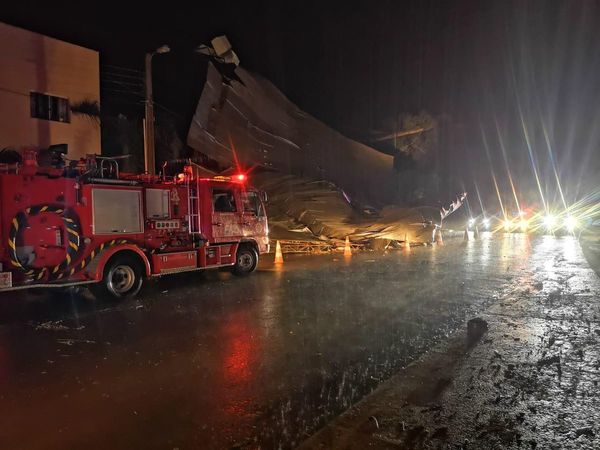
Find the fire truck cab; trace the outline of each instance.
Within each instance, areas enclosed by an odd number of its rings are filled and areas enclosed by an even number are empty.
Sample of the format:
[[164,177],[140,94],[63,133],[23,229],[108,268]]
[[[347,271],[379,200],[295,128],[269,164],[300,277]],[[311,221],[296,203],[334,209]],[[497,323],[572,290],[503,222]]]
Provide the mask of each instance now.
[[91,156],[70,167],[38,167],[35,157],[26,155],[23,164],[3,165],[0,175],[0,291],[40,287],[61,287],[87,284],[95,294],[123,298],[137,295],[145,279],[180,272],[230,267],[236,275],[245,275],[255,271],[260,255],[269,251],[268,226],[263,194],[248,186],[245,174],[204,178],[195,175],[190,165],[175,177],[121,174],[116,160]]

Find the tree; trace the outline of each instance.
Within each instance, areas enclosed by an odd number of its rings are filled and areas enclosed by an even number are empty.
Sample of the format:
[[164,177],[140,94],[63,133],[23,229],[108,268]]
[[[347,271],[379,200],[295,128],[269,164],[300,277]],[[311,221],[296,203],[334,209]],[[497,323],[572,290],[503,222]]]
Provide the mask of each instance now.
[[82,101],[74,103],[70,105],[71,113],[76,115],[80,115],[89,119],[99,125],[101,120],[101,113],[100,106],[98,101],[86,99]]

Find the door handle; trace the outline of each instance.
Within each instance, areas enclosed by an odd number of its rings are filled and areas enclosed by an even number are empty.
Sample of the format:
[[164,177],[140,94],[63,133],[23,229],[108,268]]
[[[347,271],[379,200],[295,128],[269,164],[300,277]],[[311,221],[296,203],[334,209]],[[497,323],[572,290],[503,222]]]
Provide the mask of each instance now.
[[219,227],[223,225],[221,222],[217,222],[212,224],[215,226],[218,226]]

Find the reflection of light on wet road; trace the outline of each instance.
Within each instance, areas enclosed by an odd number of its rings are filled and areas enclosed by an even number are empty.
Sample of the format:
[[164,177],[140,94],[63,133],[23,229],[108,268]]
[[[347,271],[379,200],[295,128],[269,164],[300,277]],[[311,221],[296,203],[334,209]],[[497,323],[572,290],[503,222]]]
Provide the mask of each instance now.
[[581,259],[579,244],[576,239],[572,236],[564,236],[561,240],[562,252],[566,261],[570,263],[574,262],[577,259]]
[[487,268],[490,257],[490,241],[489,243],[490,236],[490,232],[486,232],[481,235],[483,235],[483,239],[481,243],[481,255],[480,259],[482,266]]
[[[568,329],[577,329],[572,320],[588,321],[594,314],[595,305],[591,298],[598,289],[599,282],[593,271],[585,261],[579,242],[572,236],[558,236],[544,235],[536,238],[530,255],[512,290],[515,295],[505,312],[514,315],[513,320],[517,321],[521,319],[520,311],[524,302],[533,302],[525,307],[533,312],[533,316],[558,319],[550,323],[528,317],[522,327],[525,332],[520,339],[538,343],[542,339],[562,334]],[[561,350],[567,350],[569,345],[566,341]]]
[[526,233],[512,233],[508,235],[509,240],[510,239],[512,250],[518,254],[522,254],[522,252],[527,250],[530,245],[530,240],[529,242],[530,236]]
[[[547,278],[554,279],[555,275],[554,271],[555,267],[555,261],[556,251],[559,247],[557,237],[549,235],[545,235],[541,237],[541,242],[537,246],[536,250],[532,256],[532,262],[536,264],[541,264]],[[539,276],[538,276],[538,278],[544,278]]]
[[543,235],[541,238],[541,242],[540,244],[539,242],[537,246],[539,251],[540,250],[545,251],[551,248],[556,246],[556,242],[557,238],[555,236],[549,235]]
[[223,362],[223,387],[225,391],[223,409],[225,413],[231,416],[230,420],[240,420],[236,417],[242,417],[249,414],[252,402],[249,395],[252,391],[247,388],[256,382],[256,374],[255,367],[259,349],[257,341],[253,333],[253,326],[248,316],[241,311],[234,313],[228,318],[228,322],[223,325],[222,332]]
[[512,242],[513,234],[505,233],[500,236],[501,242],[501,246],[500,255],[501,259],[500,263],[503,269],[506,270],[508,269],[510,264],[509,259],[512,253],[513,245],[512,247]]
[[249,329],[242,323],[231,322],[226,327],[224,331],[226,334],[227,355],[224,362],[225,372],[227,380],[235,383],[247,381],[251,375],[251,369],[250,365],[252,354],[255,350],[253,344],[253,337],[250,333]]

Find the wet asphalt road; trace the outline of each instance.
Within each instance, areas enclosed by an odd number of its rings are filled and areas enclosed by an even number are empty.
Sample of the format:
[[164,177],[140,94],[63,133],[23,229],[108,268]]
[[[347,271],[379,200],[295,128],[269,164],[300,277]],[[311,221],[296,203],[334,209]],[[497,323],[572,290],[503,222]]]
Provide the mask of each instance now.
[[499,235],[466,242],[458,239],[441,247],[426,247],[383,253],[361,253],[348,258],[338,255],[288,257],[282,268],[276,270],[266,260],[256,274],[242,280],[224,272],[180,275],[148,284],[139,299],[116,305],[82,296],[51,297],[47,295],[15,294],[0,296],[0,448],[55,449],[180,449],[215,448],[292,448],[334,416],[374,389],[377,384],[464,325],[467,320],[517,286],[520,274],[534,261],[560,256],[570,263],[586,264],[577,242],[569,237],[531,237],[520,235]]

